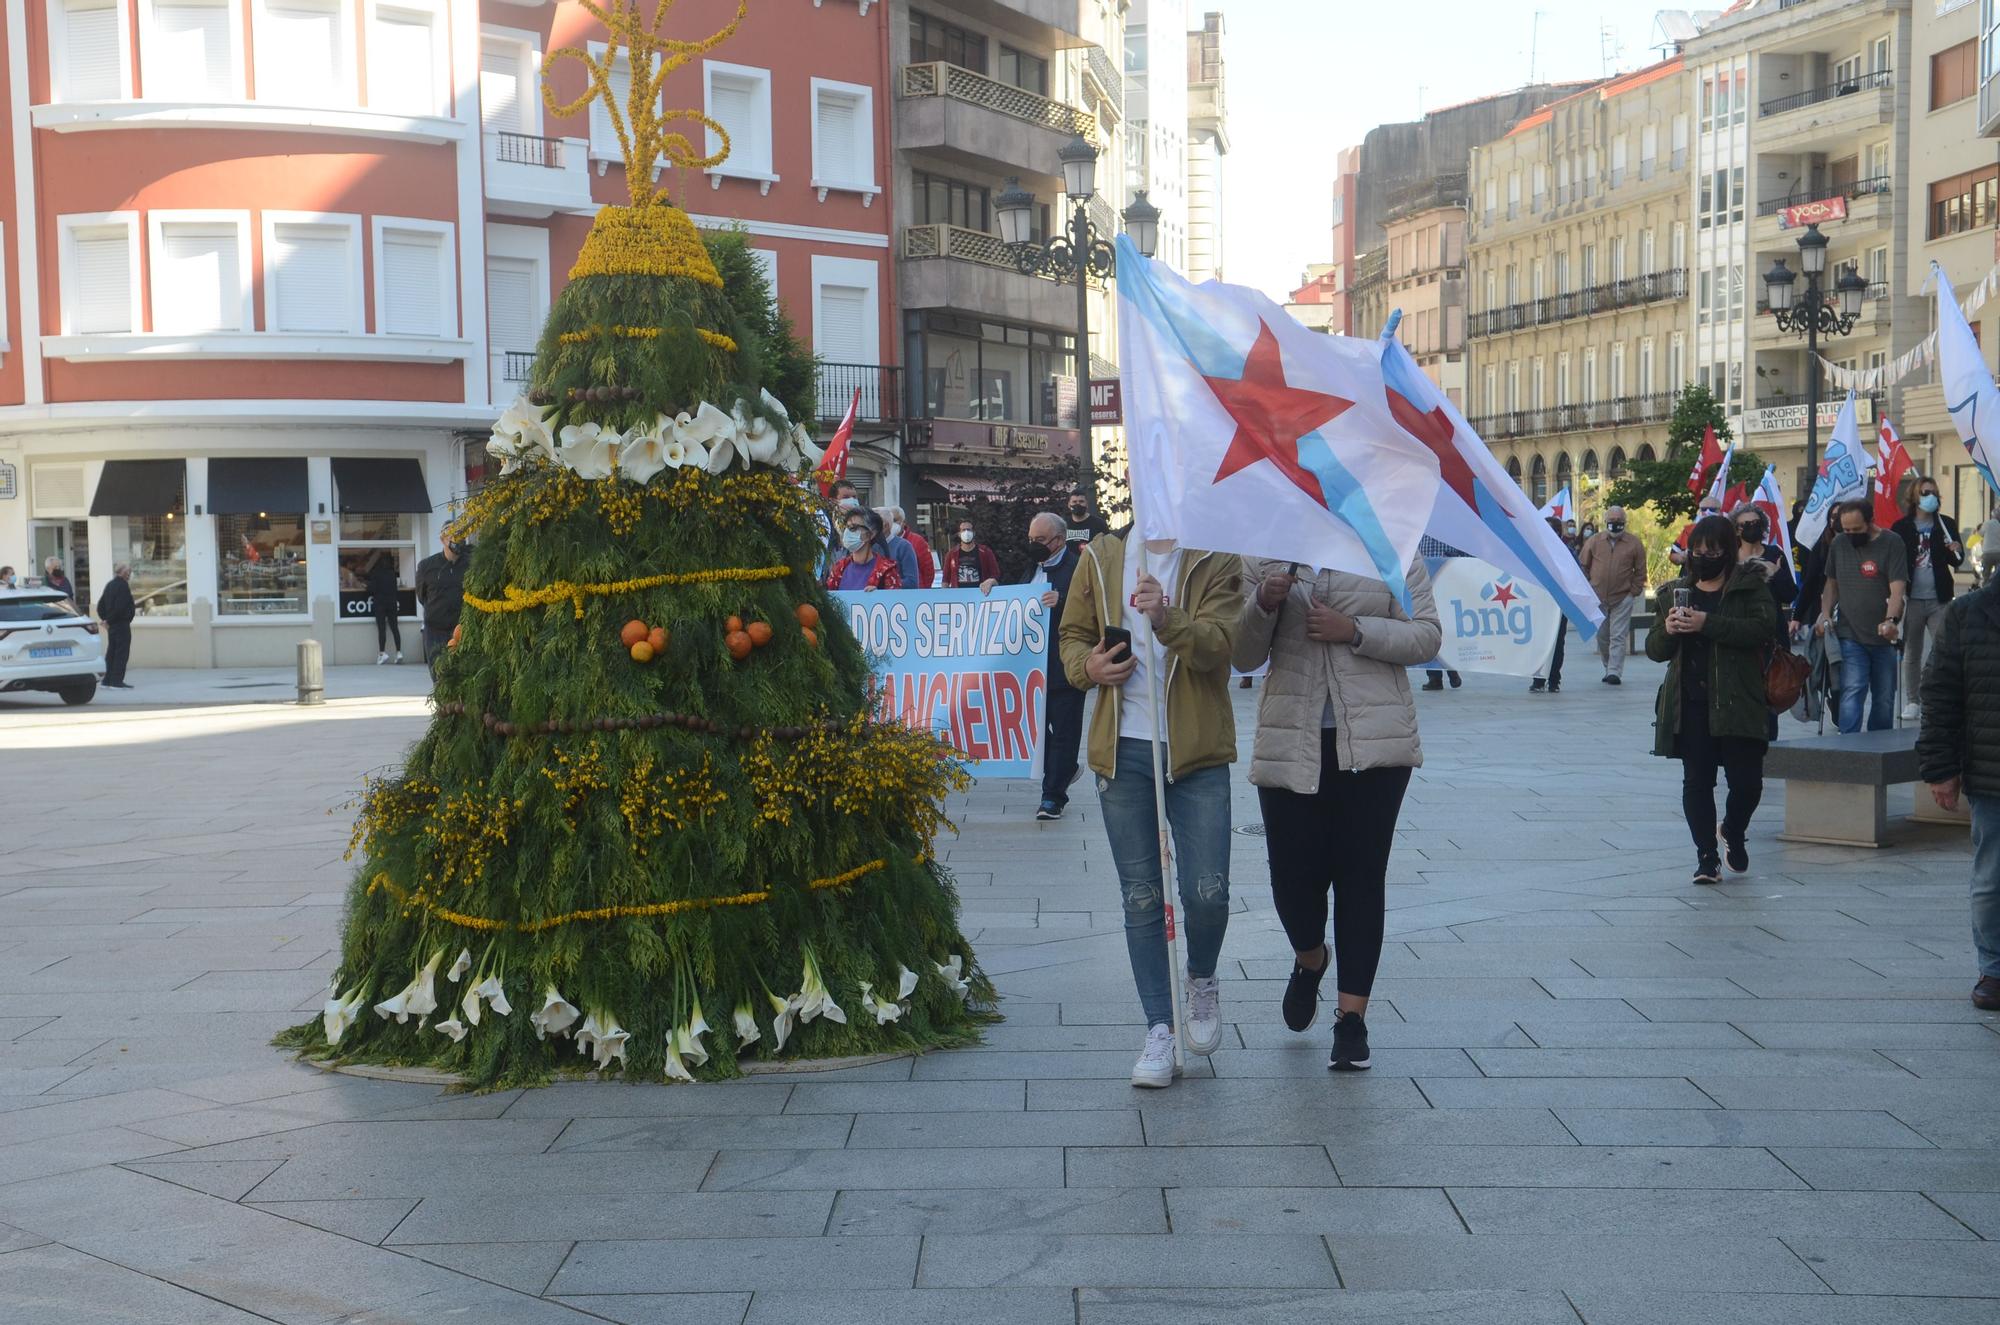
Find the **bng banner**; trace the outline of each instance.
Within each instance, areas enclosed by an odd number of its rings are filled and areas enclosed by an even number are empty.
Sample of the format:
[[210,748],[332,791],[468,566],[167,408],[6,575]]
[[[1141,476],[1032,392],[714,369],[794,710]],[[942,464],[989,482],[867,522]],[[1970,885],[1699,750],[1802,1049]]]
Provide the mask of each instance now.
[[1439,658],[1426,666],[1528,677],[1542,670],[1553,655],[1562,614],[1550,594],[1534,581],[1510,575],[1475,557],[1426,558],[1442,629]]

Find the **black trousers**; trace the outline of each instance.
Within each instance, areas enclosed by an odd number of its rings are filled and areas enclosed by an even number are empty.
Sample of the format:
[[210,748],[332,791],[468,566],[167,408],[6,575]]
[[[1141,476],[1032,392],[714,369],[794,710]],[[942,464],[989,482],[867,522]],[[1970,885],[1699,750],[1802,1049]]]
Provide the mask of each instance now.
[[435,684],[437,665],[449,647],[450,631],[434,632],[426,628],[424,632],[427,665],[433,684]]
[[1045,692],[1044,772],[1041,799],[1058,807],[1067,806],[1069,788],[1079,767],[1079,753],[1085,706],[1085,692],[1069,687],[1051,688]]
[[1294,951],[1309,951],[1325,943],[1331,893],[1335,973],[1338,992],[1365,998],[1371,993],[1384,939],[1387,869],[1400,807],[1413,772],[1406,766],[1351,772],[1339,770],[1334,729],[1323,729],[1321,790],[1306,795],[1275,788],[1259,788],[1275,906]]
[[377,610],[374,614],[378,637],[378,652],[388,652],[388,641],[393,638],[396,652],[400,654],[402,650],[399,622],[396,612],[393,608],[387,611]]
[[1683,764],[1683,811],[1697,853],[1707,859],[1718,851],[1714,796],[1719,771],[1727,778],[1727,791],[1721,833],[1725,840],[1741,840],[1761,800],[1766,743],[1749,738],[1711,736],[1705,713],[1684,715],[1682,732],[1676,737],[1676,753]]
[[1558,637],[1548,670],[1547,680],[1552,685],[1559,685],[1562,673],[1568,627],[1568,620],[1566,616],[1559,619]]
[[105,632],[107,637],[105,683],[113,685],[123,684],[129,658],[131,639],[131,628],[128,622],[105,623]]

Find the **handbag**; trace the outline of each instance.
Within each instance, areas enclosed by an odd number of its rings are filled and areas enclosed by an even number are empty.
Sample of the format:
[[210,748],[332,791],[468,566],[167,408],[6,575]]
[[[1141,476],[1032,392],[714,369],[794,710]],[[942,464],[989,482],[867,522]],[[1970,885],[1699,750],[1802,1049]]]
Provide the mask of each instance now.
[[1785,712],[1797,704],[1805,688],[1811,669],[1807,659],[1773,643],[1765,646],[1763,673],[1766,702],[1773,712]]

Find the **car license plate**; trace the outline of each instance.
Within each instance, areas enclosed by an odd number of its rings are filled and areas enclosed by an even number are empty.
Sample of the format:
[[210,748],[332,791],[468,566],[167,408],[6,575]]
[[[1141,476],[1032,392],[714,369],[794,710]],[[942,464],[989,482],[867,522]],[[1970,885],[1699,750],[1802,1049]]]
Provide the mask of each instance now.
[[31,646],[28,650],[28,656],[31,660],[38,659],[64,658],[72,655],[74,649],[70,644],[59,645]]

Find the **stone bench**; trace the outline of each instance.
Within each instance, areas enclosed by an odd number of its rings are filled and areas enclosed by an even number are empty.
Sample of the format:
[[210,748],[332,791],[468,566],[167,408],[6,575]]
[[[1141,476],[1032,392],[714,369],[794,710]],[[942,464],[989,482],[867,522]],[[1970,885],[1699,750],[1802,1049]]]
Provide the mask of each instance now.
[[[1887,787],[1919,782],[1915,726],[1883,731],[1781,740],[1770,744],[1764,766],[1765,775],[1784,779],[1787,788],[1783,840],[1849,846],[1879,847],[1889,844]],[[1912,818],[1924,823],[1967,824],[1965,810],[1953,814],[1938,810],[1925,787],[1917,787]]]

